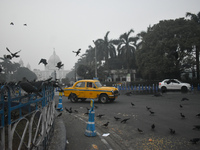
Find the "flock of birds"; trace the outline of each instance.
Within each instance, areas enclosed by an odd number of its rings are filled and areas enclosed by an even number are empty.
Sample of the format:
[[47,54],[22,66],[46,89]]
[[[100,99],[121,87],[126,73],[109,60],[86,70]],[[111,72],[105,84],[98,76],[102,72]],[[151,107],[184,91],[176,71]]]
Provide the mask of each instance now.
[[[114,120],[117,121],[121,120],[120,121],[120,123],[121,123],[125,124],[127,121],[131,119],[132,118],[121,118],[114,116]],[[72,108],[71,106],[68,110],[65,106],[66,113],[67,111],[69,114],[74,113],[78,113],[78,110],[72,109]],[[197,144],[200,140],[200,138],[192,138],[194,139],[190,139],[190,142],[194,144]],[[150,114],[148,115],[154,115],[155,113],[155,112],[151,110],[153,109],[150,107],[146,106],[147,112],[148,110]],[[176,133],[175,129],[169,128],[169,132],[171,135],[175,135]],[[102,124],[102,128],[103,127],[107,128],[108,127],[110,122],[108,120],[106,123]],[[200,130],[200,125],[194,125],[193,131],[194,130]],[[95,116],[97,117],[95,118],[99,118],[100,119],[106,115],[104,114],[99,114]],[[154,124],[151,125],[151,130],[154,131],[156,127],[156,125]],[[140,133],[144,133],[144,131],[142,129],[138,128],[137,127],[137,131]],[[183,119],[187,117],[182,113],[180,113],[180,117]],[[88,115],[90,109],[86,107],[87,112],[83,114]],[[182,98],[181,101],[187,101],[190,99],[186,98]],[[200,118],[200,113],[199,113],[195,115],[197,116],[196,117]],[[135,107],[135,104],[131,102],[131,106],[134,107]],[[180,105],[180,109],[181,108],[184,106]],[[98,106],[93,106],[96,108],[98,108]],[[63,114],[61,113],[58,115],[60,116]]]
[[[52,77],[50,77],[50,78],[46,80],[36,81],[30,81],[26,79],[28,78],[24,77],[21,81],[16,82],[0,83],[0,86],[3,86],[4,85],[10,88],[13,92],[14,94],[16,89],[16,88],[20,88],[24,90],[26,92],[25,95],[29,96],[31,94],[37,94],[35,95],[41,97],[43,96],[41,92],[42,92],[42,88],[44,84],[50,84],[54,87],[58,87],[60,92],[64,90],[62,89],[57,81],[52,80]],[[8,98],[7,97],[7,95],[4,95],[4,99]]]
[[[9,50],[10,49],[6,47],[6,50],[11,54],[5,55],[4,54],[4,59],[10,59],[11,60],[13,58],[17,58],[21,56],[17,54],[22,50],[16,51],[18,52],[13,53]],[[41,61],[40,59],[38,66],[41,62],[42,63],[46,66],[48,64],[46,59],[42,58],[41,57]],[[62,65],[63,66],[65,65],[61,63],[63,62],[58,62],[56,66],[58,69],[61,69]],[[76,57],[77,56],[80,54],[81,50],[80,47],[77,51],[73,51],[71,52],[76,53]],[[0,74],[3,70],[2,66],[1,65],[0,68]],[[13,26],[14,26],[14,22],[10,22],[10,25]],[[26,22],[25,24],[22,25],[27,26]]]

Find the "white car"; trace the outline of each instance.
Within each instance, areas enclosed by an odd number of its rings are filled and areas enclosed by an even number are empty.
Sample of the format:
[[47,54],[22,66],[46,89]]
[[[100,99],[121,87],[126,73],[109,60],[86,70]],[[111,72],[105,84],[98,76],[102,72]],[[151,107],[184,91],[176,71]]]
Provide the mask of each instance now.
[[181,90],[182,92],[186,92],[191,90],[191,85],[188,83],[184,83],[176,79],[166,79],[161,82],[159,82],[159,90],[160,88],[162,92],[164,92],[168,90]]

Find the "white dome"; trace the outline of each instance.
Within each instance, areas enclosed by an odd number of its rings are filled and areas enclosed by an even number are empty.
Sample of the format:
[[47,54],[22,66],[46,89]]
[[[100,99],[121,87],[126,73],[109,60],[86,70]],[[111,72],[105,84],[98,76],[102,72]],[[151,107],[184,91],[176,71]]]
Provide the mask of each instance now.
[[[51,55],[47,63],[48,63],[45,68],[45,69],[50,70],[57,70],[58,68],[56,66],[58,62],[62,62],[61,61],[58,55],[57,56],[54,50],[53,55]],[[60,68],[63,69],[63,68],[64,67]]]

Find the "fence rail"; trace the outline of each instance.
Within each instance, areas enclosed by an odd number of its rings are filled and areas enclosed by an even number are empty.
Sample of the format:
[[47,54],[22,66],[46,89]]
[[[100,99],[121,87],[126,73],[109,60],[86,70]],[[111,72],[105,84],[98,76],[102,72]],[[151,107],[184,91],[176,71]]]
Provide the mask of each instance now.
[[20,86],[12,85],[2,85],[0,91],[0,97],[1,95],[0,104],[0,145],[0,150],[13,150],[17,149],[19,150],[26,149],[30,150],[31,149],[46,149],[48,141],[46,141],[50,136],[48,135],[52,133],[54,122],[55,112],[54,89],[53,84],[49,83],[47,84],[43,84],[40,93],[43,97],[39,97],[37,94],[31,93],[33,94],[28,94],[21,89]]

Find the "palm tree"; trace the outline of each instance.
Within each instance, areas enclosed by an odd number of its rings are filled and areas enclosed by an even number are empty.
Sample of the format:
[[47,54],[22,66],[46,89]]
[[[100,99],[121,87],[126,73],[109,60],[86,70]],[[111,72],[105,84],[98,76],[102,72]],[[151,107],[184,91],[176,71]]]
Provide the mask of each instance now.
[[[200,43],[198,43],[200,42],[196,43],[196,62],[197,76],[198,81],[199,79],[199,51]],[[192,13],[188,12],[186,13],[186,17],[190,17],[191,20],[196,22],[196,23],[200,25],[200,12],[196,15]]]
[[108,38],[109,30],[104,37],[104,39],[98,39],[95,41],[94,42],[97,49],[97,58],[99,61],[104,59],[104,57],[107,65],[107,69],[109,70],[109,66],[108,59],[111,58],[116,57],[116,50],[113,43],[113,40],[109,40]]
[[128,71],[130,70],[131,59],[136,60],[134,59],[134,55],[136,48],[137,44],[136,46],[137,40],[140,38],[136,37],[130,37],[130,34],[134,32],[135,31],[131,29],[128,33],[125,33],[123,34],[119,37],[117,51],[118,49],[118,56],[124,58],[126,61],[126,63]]

